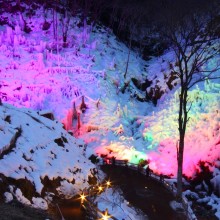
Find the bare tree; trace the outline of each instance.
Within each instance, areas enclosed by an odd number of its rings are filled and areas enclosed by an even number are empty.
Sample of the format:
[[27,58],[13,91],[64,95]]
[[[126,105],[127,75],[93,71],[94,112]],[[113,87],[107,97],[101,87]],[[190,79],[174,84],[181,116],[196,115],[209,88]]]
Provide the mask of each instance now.
[[[63,43],[63,47],[67,47],[67,38],[69,27],[71,15],[70,12],[70,2],[67,0],[66,0],[62,2],[63,12],[62,11],[60,22],[61,20],[62,35]],[[74,11],[73,9],[72,7],[72,11]]]
[[16,0],[16,4],[20,9],[20,2],[21,4],[20,0]]
[[91,20],[91,27],[92,31],[95,25],[99,19],[102,13],[107,6],[106,5],[106,1],[104,0],[95,0],[97,1],[92,1],[90,16]]
[[115,22],[117,22],[118,18],[119,9],[118,5],[118,3],[119,5],[118,0],[113,0],[111,4],[108,6],[111,10],[109,21],[109,27],[113,29],[114,27]]
[[215,18],[212,14],[208,14],[208,9],[205,15],[200,11],[194,12],[189,14],[187,13],[182,15],[181,18],[176,19],[172,18],[165,26],[163,34],[168,40],[175,55],[176,61],[176,65],[171,65],[171,68],[178,78],[180,86],[179,99],[179,113],[178,118],[179,140],[177,147],[177,161],[178,165],[177,176],[177,199],[180,201],[182,197],[182,187],[183,165],[183,160],[185,139],[185,135],[187,127],[187,123],[190,119],[188,115],[191,107],[192,103],[189,103],[188,97],[188,93],[191,88],[198,83],[206,80],[207,79],[213,79],[220,78],[220,76],[216,74],[216,71],[220,69],[220,64],[218,60],[208,69],[207,64],[217,58],[216,56],[220,54],[219,44],[220,46],[220,40],[216,35],[216,30],[220,28],[219,23],[214,22]]
[[[58,0],[55,0],[53,7],[52,6],[53,12],[53,36],[55,41],[58,41],[58,19],[57,10]],[[59,42],[55,43],[58,44],[58,43]],[[58,48],[57,51],[58,53]]]
[[141,9],[140,5],[132,6],[132,8],[130,5],[123,7],[121,9],[120,18],[119,16],[118,32],[127,30],[128,40],[128,52],[125,69],[124,78],[125,80],[127,75],[130,59],[130,55],[132,47],[132,41],[136,40],[134,38],[137,33],[138,33],[138,29],[140,28],[141,20],[143,13]]

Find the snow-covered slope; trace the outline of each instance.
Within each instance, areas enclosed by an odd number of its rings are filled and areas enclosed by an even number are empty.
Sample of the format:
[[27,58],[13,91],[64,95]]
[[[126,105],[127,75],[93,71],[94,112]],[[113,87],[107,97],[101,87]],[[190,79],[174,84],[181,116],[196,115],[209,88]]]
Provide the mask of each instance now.
[[[159,173],[176,176],[176,143],[178,139],[177,117],[178,111],[178,86],[170,90],[178,81],[169,82],[170,68],[170,63],[175,63],[173,54],[168,51],[161,57],[152,58],[149,62],[142,61],[135,52],[131,52],[126,80],[124,75],[128,54],[128,48],[118,40],[109,29],[100,26],[92,27],[88,25],[82,27],[77,17],[70,20],[67,49],[62,47],[62,21],[58,25],[58,36],[55,40],[53,33],[53,18],[51,10],[45,10],[38,5],[33,15],[29,16],[22,15],[18,12],[13,14],[8,20],[9,25],[0,26],[1,30],[0,37],[0,96],[3,101],[19,107],[23,106],[37,110],[48,109],[54,112],[55,116],[64,123],[67,130],[72,130],[75,136],[83,138],[88,145],[87,156],[95,152],[100,155],[105,154],[138,163],[140,159],[150,159],[150,168]],[[184,165],[184,174],[191,178],[201,171],[199,163],[204,161],[211,170],[219,170],[219,97],[220,81],[210,82],[206,81],[195,88],[190,93],[190,98],[193,102],[186,137],[186,147]],[[141,84],[147,78],[152,81],[151,87],[146,88],[148,92],[159,90],[165,93],[158,102],[158,106],[154,107],[151,103],[137,101],[145,98],[146,92],[135,86],[132,79],[136,79]],[[84,96],[87,107],[85,114],[80,111],[82,96]],[[32,31],[28,34],[23,31],[23,18]],[[76,105],[76,111],[81,115],[73,121],[73,105],[74,101]],[[42,30],[46,21],[50,24],[47,30]],[[9,17],[10,13],[2,13],[1,18]],[[215,171],[215,180],[219,174]],[[29,8],[22,3],[23,7]],[[11,136],[15,135],[12,131]]]
[[[176,177],[176,145],[178,138],[177,116],[178,112],[178,91],[177,80],[169,81],[170,69],[170,63],[175,64],[174,55],[168,51],[161,57],[156,57],[147,62],[141,60],[135,52],[131,51],[126,80],[124,76],[129,50],[123,43],[119,42],[109,29],[98,25],[94,28],[89,25],[82,26],[78,17],[70,19],[69,29],[66,48],[62,48],[62,22],[58,22],[58,37],[54,37],[52,10],[44,8],[38,5],[34,5],[35,9],[28,15],[19,12],[9,13],[3,12],[0,16],[0,21],[6,21],[0,28],[0,97],[4,104],[0,108],[0,170],[2,181],[9,181],[10,188],[5,195],[9,201],[13,195],[29,204],[33,196],[45,198],[47,185],[52,182],[57,193],[68,195],[73,195],[83,188],[88,186],[89,176],[94,176],[94,167],[83,155],[89,156],[94,153],[112,156],[139,164],[140,159],[148,159],[150,167],[154,172],[161,173]],[[190,113],[190,119],[187,129],[184,160],[184,174],[190,178],[203,171],[200,166],[203,162],[213,174],[211,182],[215,190],[220,193],[220,149],[220,108],[219,104],[220,96],[220,80],[200,84],[189,92],[192,107]],[[26,179],[34,189],[31,197],[21,189],[14,187],[14,182],[9,177],[17,180]],[[148,102],[139,102],[145,100],[146,92],[153,94],[161,91],[160,95],[165,93],[158,102],[157,108]],[[42,117],[32,110],[50,110],[60,122],[51,121]],[[72,137],[63,129],[61,122],[64,123],[66,129],[72,131],[75,137],[82,138],[87,145],[87,151],[83,151],[84,143]],[[133,85],[135,80],[142,85],[146,82],[146,77],[153,83],[145,89]],[[80,111],[80,107],[83,95],[87,108],[84,114]],[[78,116],[73,120],[74,102]],[[31,29],[31,33],[25,33],[24,24]],[[17,107],[25,107],[30,109],[18,109],[4,103],[9,103]],[[21,2],[22,7],[27,10],[32,8]],[[42,207],[47,207],[47,202],[42,202]],[[30,200],[28,201],[23,197],[22,192]],[[58,20],[63,18],[57,13]],[[57,180],[61,185],[57,185]]]
[[[1,152],[0,167],[0,173],[5,176],[1,178],[4,182],[6,180],[13,185],[18,181],[22,180],[29,181],[32,185],[35,191],[31,196],[46,197],[46,193],[54,193],[66,196],[66,197],[75,195],[85,188],[87,188],[96,178],[95,174],[96,170],[94,165],[84,156],[85,146],[82,140],[76,139],[70,135],[62,128],[62,124],[60,122],[51,120],[39,115],[37,112],[23,108],[24,109],[19,109],[7,104],[0,105],[0,130],[1,140],[5,140],[0,145]],[[26,194],[25,190],[29,190],[24,187],[21,193],[15,186],[13,191],[11,185],[11,193],[18,195]],[[57,181],[55,187],[55,191],[50,191],[50,185],[53,185],[53,181]],[[15,182],[9,180],[9,178],[16,180]],[[31,202],[35,203],[33,198]]]

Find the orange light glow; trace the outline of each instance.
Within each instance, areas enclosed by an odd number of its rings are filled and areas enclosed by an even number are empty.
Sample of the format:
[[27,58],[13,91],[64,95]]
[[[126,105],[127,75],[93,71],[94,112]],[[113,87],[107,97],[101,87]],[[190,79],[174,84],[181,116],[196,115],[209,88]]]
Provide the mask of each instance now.
[[83,192],[80,196],[81,202],[82,203],[86,200],[86,196]]
[[111,217],[112,216],[108,214],[108,210],[107,208],[104,214],[103,213],[101,219],[99,220],[109,220]]
[[106,181],[106,184],[108,188],[111,184],[111,182],[110,181]]
[[101,192],[103,189],[103,187],[101,186],[98,187],[99,192]]

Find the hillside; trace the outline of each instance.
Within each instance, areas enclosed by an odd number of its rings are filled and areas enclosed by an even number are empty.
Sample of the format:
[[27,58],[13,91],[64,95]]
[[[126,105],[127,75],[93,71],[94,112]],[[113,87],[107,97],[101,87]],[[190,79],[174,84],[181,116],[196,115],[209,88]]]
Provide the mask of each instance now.
[[15,197],[21,202],[29,205],[32,203],[33,207],[39,207],[43,209],[47,209],[47,197],[58,195],[66,197],[70,197],[79,193],[82,189],[87,188],[92,182],[97,181],[96,170],[95,166],[84,156],[84,143],[78,139],[78,140],[73,137],[66,132],[58,121],[53,121],[41,116],[37,113],[27,109],[18,109],[6,104],[0,105],[0,112],[1,140],[5,140],[1,144],[1,158],[0,162],[1,172],[1,190],[10,190],[4,193],[8,201]]
[[[163,174],[172,178],[176,178],[176,146],[178,139],[178,80],[170,80],[170,63],[175,64],[174,55],[168,50],[160,57],[153,57],[148,61],[142,60],[137,53],[128,49],[125,44],[119,41],[109,28],[104,27],[100,24],[94,26],[87,24],[82,25],[79,16],[70,19],[68,26],[68,37],[65,46],[63,42],[63,31],[65,27],[62,15],[57,13],[59,22],[57,28],[57,37],[54,36],[53,21],[53,11],[36,4],[28,5],[21,3],[24,12],[17,10],[13,13],[1,11],[0,19],[1,23],[0,30],[0,97],[3,103],[0,107],[1,138],[0,140],[2,155],[0,162],[0,171],[3,181],[7,181],[13,185],[10,178],[20,180],[26,179],[33,190],[37,201],[32,204],[41,202],[43,209],[47,207],[46,201],[38,198],[46,193],[44,186],[49,181],[58,180],[61,184],[59,193],[69,196],[77,194],[79,190],[88,187],[89,176],[94,178],[96,166],[87,160],[93,153],[100,157],[104,155],[113,156],[119,159],[125,159],[138,164],[141,160],[148,160],[150,168],[157,174]],[[189,99],[192,104],[186,137],[183,172],[187,180],[194,180],[203,175],[210,174],[207,179],[200,180],[197,187],[204,187],[208,184],[216,194],[220,195],[220,102],[220,80],[202,82],[189,91]],[[30,198],[22,189],[11,187],[6,197],[10,199],[12,194],[29,204]],[[57,120],[53,121],[40,116],[41,111],[52,112]],[[84,113],[80,108],[83,97],[86,105]],[[219,61],[220,57],[216,56],[207,66]],[[124,77],[129,54],[128,71],[126,77]],[[35,7],[31,14],[26,13],[31,7]],[[16,6],[12,1],[11,8]],[[217,208],[213,205],[218,217]],[[21,192],[27,197],[23,199]],[[218,70],[216,76],[220,75]]]

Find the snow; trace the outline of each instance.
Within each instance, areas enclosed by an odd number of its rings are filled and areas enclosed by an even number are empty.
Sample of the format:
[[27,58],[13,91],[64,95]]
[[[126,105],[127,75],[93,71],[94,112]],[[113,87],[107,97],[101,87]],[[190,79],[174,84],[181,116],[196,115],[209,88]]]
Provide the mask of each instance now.
[[200,196],[196,193],[189,190],[188,189],[185,193],[184,191],[184,195],[190,197],[194,199],[196,199],[197,202],[201,204],[205,204],[211,207],[211,208],[215,213],[215,217],[216,215],[217,219],[220,219],[220,198],[218,197],[214,194],[213,193],[210,195],[201,196],[201,193]]
[[174,200],[175,201],[171,201],[170,203],[170,207],[171,206],[173,210],[178,210],[182,209],[183,211],[183,207],[182,203],[180,203]]
[[220,196],[220,174],[219,174],[215,176],[211,179],[211,182],[216,193],[218,193]]
[[13,195],[11,193],[7,192],[4,193],[5,198],[5,202],[8,203],[13,200]]
[[[86,29],[77,26],[79,18],[70,19],[70,29],[68,35],[68,48],[62,48],[62,25],[58,25],[58,38],[54,40],[52,26],[46,31],[42,31],[42,26],[45,20],[44,12],[48,22],[52,24],[52,15],[50,10],[43,12],[43,8],[37,8],[34,16],[28,17],[24,16],[25,21],[33,30],[28,34],[23,32],[24,24],[20,14],[12,14],[4,13],[0,16],[10,17],[10,23],[13,29],[7,25],[0,26],[0,97],[4,104],[0,108],[0,153],[4,152],[8,147],[16,132],[21,128],[22,132],[16,143],[16,147],[0,161],[0,172],[6,176],[16,179],[27,178],[35,187],[37,192],[41,193],[43,186],[41,179],[47,176],[52,180],[59,176],[62,180],[59,192],[69,197],[76,194],[79,190],[88,187],[87,179],[95,167],[85,158],[93,154],[114,156],[118,159],[126,159],[130,162],[137,163],[142,159],[149,160],[149,166],[156,173],[176,177],[176,147],[178,140],[178,86],[170,91],[167,77],[171,72],[170,64],[175,65],[174,53],[167,51],[160,57],[156,57],[147,62],[141,60],[135,52],[131,51],[127,77],[123,78],[129,49],[118,40],[110,30],[100,26],[94,27],[95,32],[91,32],[91,28],[88,24]],[[189,92],[189,100],[192,104],[186,136],[183,171],[187,177],[192,178],[201,171],[200,162],[204,162],[213,174],[212,184],[219,192],[220,126],[220,80],[212,81],[207,80],[198,85]],[[136,101],[135,94],[145,98],[145,91],[138,90],[132,82],[132,78],[145,82],[146,78],[153,81],[147,92],[156,86],[165,92],[155,107],[150,103]],[[58,121],[52,121],[39,115],[43,113],[52,112]],[[79,110],[83,95],[87,108],[84,114]],[[77,120],[72,119],[74,101],[79,115]],[[73,133],[75,138],[70,135],[62,128],[63,124],[67,130]],[[65,146],[59,146],[54,140],[61,140]],[[207,67],[220,60],[217,56]],[[6,116],[10,116],[11,123],[7,122]],[[129,86],[122,92],[126,82]],[[172,86],[179,81],[174,79]],[[144,66],[148,66],[146,72]],[[36,204],[42,204],[39,200]]]
[[135,209],[130,205],[128,201],[127,201],[123,198],[122,193],[119,189],[111,188],[107,188],[100,196],[99,194],[98,198],[94,201],[98,203],[98,207],[101,211],[105,211],[107,207],[109,215],[114,216],[114,218],[118,219],[122,219],[141,220],[147,220],[148,218],[147,216],[143,214],[140,210],[136,209]]
[[[201,161],[206,161],[208,166],[212,167],[214,162],[218,160],[219,156],[219,113],[219,91],[213,90],[211,94],[198,88],[189,92],[189,100],[192,101],[192,109],[189,115],[190,119],[188,124],[185,142],[185,149],[183,171],[186,176],[191,177],[195,175],[198,170],[200,170],[199,163]],[[172,97],[159,103],[158,110],[151,115],[147,117],[147,125],[144,126],[143,134],[149,146],[160,152],[153,152],[149,154],[150,160],[157,165],[153,168],[156,172],[176,176],[176,146],[178,139],[178,126],[177,122],[178,114],[178,104],[177,99],[178,89]],[[215,87],[218,83],[209,83]]]
[[24,197],[20,189],[18,188],[17,188],[14,194],[18,201],[22,203],[27,205],[31,205],[30,201],[26,198]]
[[[60,177],[64,180],[71,182],[75,181],[72,185],[72,191],[66,195],[66,191],[62,191],[63,195],[70,196],[76,195],[81,190],[88,187],[89,185],[87,181],[89,176],[93,176],[92,171],[95,167],[88,159],[83,156],[83,152],[80,146],[83,144],[82,140],[78,140],[71,136],[62,128],[62,124],[57,121],[52,121],[39,115],[38,113],[27,109],[19,109],[7,104],[0,105],[0,116],[3,116],[5,111],[10,115],[10,123],[3,120],[0,120],[4,124],[4,128],[3,132],[5,139],[11,141],[7,138],[11,134],[7,132],[9,128],[13,127],[15,131],[17,127],[21,128],[21,134],[17,140],[14,148],[0,160],[0,172],[4,175],[16,179],[27,179],[33,184],[37,192],[40,194],[44,186],[41,180],[47,176],[50,180]],[[18,200],[26,204],[31,204],[22,195],[21,189],[17,189],[15,195]],[[45,208],[45,204],[39,203],[37,199],[33,200],[34,205],[41,204],[43,209]]]
[[45,200],[41,198],[37,198],[33,197],[32,200],[33,204],[32,207],[37,208],[44,209],[42,210],[47,210],[48,209],[48,205],[46,201]]

